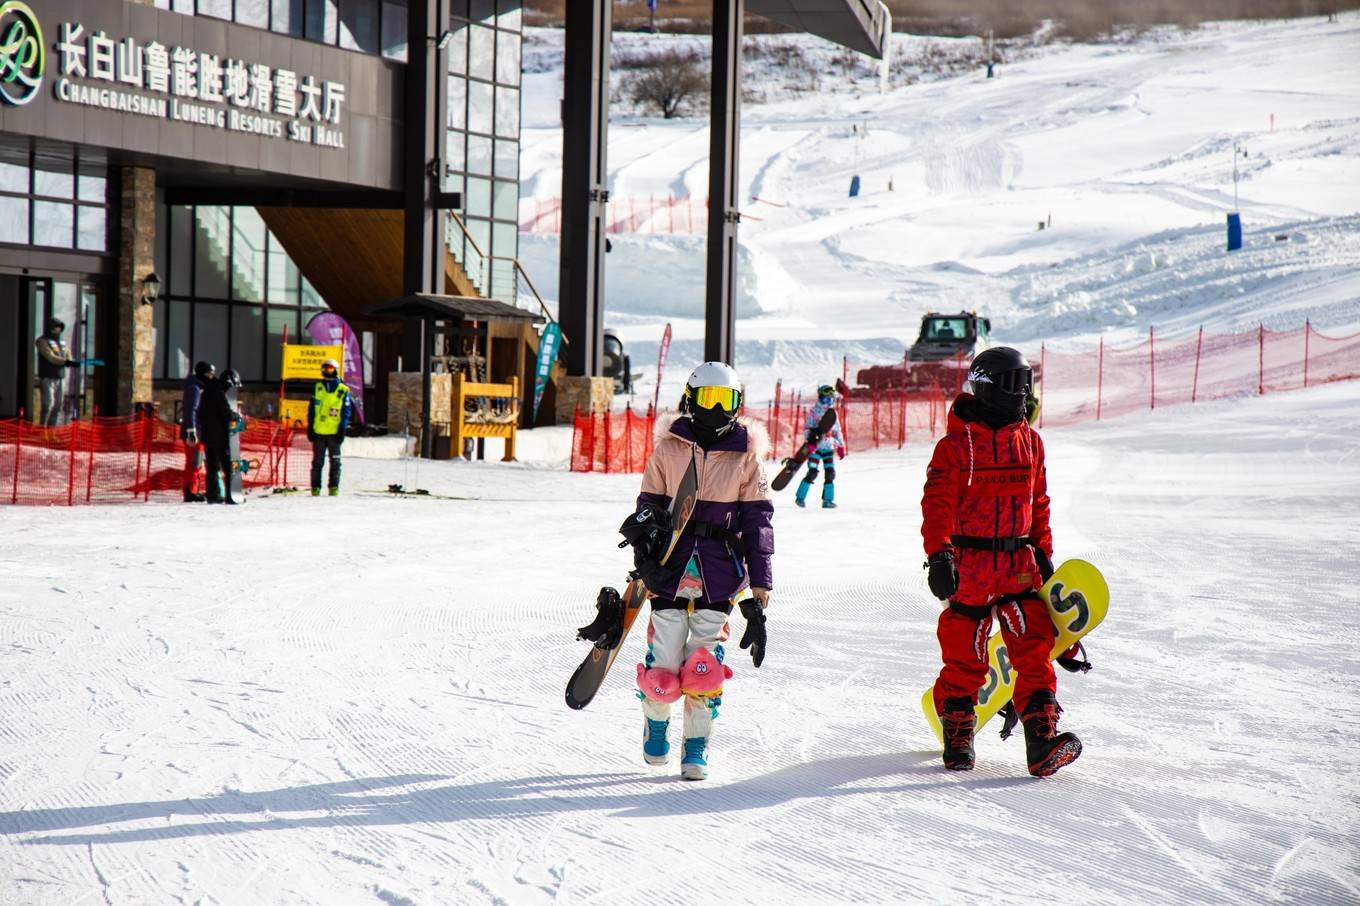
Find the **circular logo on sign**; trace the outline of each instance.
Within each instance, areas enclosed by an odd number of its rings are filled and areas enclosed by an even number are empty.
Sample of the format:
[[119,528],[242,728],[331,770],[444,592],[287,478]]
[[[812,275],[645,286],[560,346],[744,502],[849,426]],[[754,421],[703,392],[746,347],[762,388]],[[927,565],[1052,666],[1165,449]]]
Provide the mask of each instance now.
[[44,43],[40,25],[36,16],[26,4],[17,0],[0,3],[0,99],[12,105],[20,106],[29,103],[37,94],[41,84],[45,65]]

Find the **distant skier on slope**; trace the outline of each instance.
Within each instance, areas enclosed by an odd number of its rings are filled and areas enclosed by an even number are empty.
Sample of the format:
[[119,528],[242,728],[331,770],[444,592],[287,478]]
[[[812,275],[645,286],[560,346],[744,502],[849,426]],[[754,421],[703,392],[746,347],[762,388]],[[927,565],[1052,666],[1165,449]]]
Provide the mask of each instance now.
[[[799,507],[806,507],[806,499],[818,476],[818,464],[822,464],[825,474],[822,495],[822,508],[835,508],[835,460],[846,456],[846,449],[838,420],[829,431],[822,435],[816,449],[808,456],[808,470],[796,491],[795,502]],[[823,385],[818,388],[818,401],[809,412],[805,426],[807,442],[811,442],[823,416],[828,410],[835,412],[835,388],[831,385]]]
[[[729,638],[728,618],[737,604],[747,622],[739,647],[750,650],[755,667],[762,664],[766,642],[764,608],[769,605],[773,549],[772,505],[762,460],[768,451],[768,438],[759,423],[738,419],[742,393],[736,370],[726,364],[708,361],[692,371],[682,397],[682,416],[672,422],[646,465],[636,513],[620,529],[634,548],[634,563],[652,595],[647,655],[636,671],[644,718],[643,756],[650,765],[666,764],[669,753],[668,733],[672,703],[684,697],[682,777],[697,781],[707,777],[708,743],[721,700],[724,680],[733,674],[724,663],[723,642]],[[695,453],[699,458],[697,502],[667,568],[658,565],[671,536],[667,509]]]
[[1030,366],[1022,354],[1008,347],[992,347],[974,358],[968,376],[970,392],[961,393],[951,408],[946,435],[937,444],[928,469],[922,503],[924,540],[931,592],[949,604],[939,617],[937,629],[944,665],[935,684],[935,705],[944,733],[943,765],[952,770],[971,770],[974,765],[975,704],[988,670],[987,640],[996,614],[1016,673],[1014,702],[1023,723],[1030,774],[1047,777],[1081,755],[1081,743],[1074,734],[1056,732],[1061,709],[1056,698],[1056,677],[1049,655],[1057,634],[1044,602],[1035,593],[1054,572],[1043,443],[1026,419],[1038,411]]

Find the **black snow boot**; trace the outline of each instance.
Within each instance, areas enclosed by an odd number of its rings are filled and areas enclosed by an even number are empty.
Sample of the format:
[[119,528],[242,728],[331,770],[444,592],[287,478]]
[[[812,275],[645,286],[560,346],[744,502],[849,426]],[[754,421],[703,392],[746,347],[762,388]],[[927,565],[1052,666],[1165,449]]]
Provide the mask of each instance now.
[[1068,732],[1058,733],[1057,728],[1059,717],[1062,711],[1053,693],[1041,690],[1031,696],[1022,715],[1029,773],[1037,777],[1050,776],[1062,767],[1076,760],[1082,752],[1082,744],[1075,734]]
[[940,716],[944,739],[943,762],[946,768],[952,770],[972,770],[975,762],[973,743],[976,721],[974,705],[970,698],[965,697],[945,698]]

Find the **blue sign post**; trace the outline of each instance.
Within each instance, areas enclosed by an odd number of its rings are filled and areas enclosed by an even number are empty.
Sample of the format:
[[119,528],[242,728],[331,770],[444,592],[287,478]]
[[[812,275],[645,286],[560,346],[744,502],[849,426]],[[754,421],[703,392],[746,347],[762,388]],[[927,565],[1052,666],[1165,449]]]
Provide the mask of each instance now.
[[1242,245],[1242,227],[1239,213],[1233,212],[1227,215],[1227,251],[1241,250]]
[[540,405],[553,365],[556,360],[561,342],[561,328],[557,322],[551,322],[545,328],[541,338],[536,370],[534,395],[531,425],[536,423]]

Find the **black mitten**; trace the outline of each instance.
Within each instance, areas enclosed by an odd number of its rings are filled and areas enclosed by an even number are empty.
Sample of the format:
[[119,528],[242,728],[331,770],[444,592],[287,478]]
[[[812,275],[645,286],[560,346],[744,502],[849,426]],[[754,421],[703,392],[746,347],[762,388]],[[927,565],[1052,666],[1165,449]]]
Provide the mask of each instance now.
[[766,628],[766,619],[763,608],[754,599],[748,599],[741,602],[740,609],[746,621],[746,627],[739,644],[742,651],[749,648],[753,663],[756,668],[760,667],[764,659],[767,639]]
[[936,552],[930,556],[926,565],[929,571],[928,578],[929,587],[933,595],[941,600],[947,600],[958,590],[959,578],[952,551],[946,549]]
[[623,605],[619,593],[613,587],[605,587],[600,590],[596,604],[597,612],[592,623],[578,629],[577,639],[591,641],[599,649],[610,650],[618,646],[622,639],[623,623]]

